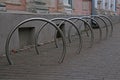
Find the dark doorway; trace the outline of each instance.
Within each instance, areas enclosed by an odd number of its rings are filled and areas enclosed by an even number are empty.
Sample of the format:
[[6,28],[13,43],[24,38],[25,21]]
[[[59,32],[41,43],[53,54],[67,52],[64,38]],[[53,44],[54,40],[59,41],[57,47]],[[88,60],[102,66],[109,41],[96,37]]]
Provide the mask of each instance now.
[[19,42],[20,48],[24,48],[24,46],[26,46],[33,45],[34,41],[34,37],[35,29],[34,27],[27,27],[23,28],[19,28],[18,32],[19,30],[19,40],[20,44]]

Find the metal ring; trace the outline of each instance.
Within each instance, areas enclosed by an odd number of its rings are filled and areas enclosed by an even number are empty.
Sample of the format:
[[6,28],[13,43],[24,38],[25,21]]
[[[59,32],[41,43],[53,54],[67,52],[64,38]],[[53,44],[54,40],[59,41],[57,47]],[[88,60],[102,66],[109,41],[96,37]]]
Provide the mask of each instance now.
[[[66,51],[66,44],[64,35],[62,31],[58,28],[56,24],[53,24],[59,29],[57,29],[60,33],[62,37],[63,43],[63,51],[61,56],[58,62],[58,63],[62,63],[65,57]],[[35,48],[37,52],[37,54],[39,54],[38,47],[37,48],[38,37],[41,31],[48,23],[44,23],[40,29],[38,31],[35,37]],[[64,37],[64,38],[63,39],[63,37]]]
[[[42,18],[29,18],[31,19],[27,19],[19,23],[18,25],[14,26],[13,30],[12,28],[8,35],[6,40],[5,47],[5,51],[6,57],[8,61],[9,65],[12,65],[13,63],[10,57],[9,50],[9,46],[10,40],[13,34],[19,27],[25,23],[32,21],[43,21],[49,23],[59,31],[60,31],[60,33],[62,33],[58,27],[53,23],[50,21],[46,19]],[[66,48],[65,44],[66,44],[64,35],[62,34],[61,35],[62,37],[64,47],[63,45],[64,49],[63,47],[63,54],[67,53],[66,52]]]
[[[55,19],[50,20],[54,22],[55,21],[61,20],[62,21],[58,27],[60,27],[64,22],[68,22],[69,23],[75,28],[78,34],[79,38],[79,48],[78,53],[80,53],[82,48],[82,40],[81,33],[80,33],[78,28],[77,28],[76,24],[75,24],[70,20],[63,18],[53,18]],[[68,35],[69,37],[68,36],[69,40],[71,40],[70,37],[70,35]],[[55,37],[55,42],[56,40],[56,35]],[[56,43],[57,43],[57,42],[56,41]]]
[[98,27],[99,27],[99,32],[100,34],[99,37],[100,35],[99,39],[100,40],[102,40],[102,30],[99,23],[94,19],[88,16],[83,16],[85,17],[79,17],[82,19],[89,19],[95,21]]
[[109,24],[110,22],[111,27],[110,36],[112,36],[113,30],[113,24],[110,18],[106,16],[102,15],[98,15],[101,17],[107,18],[105,19],[108,20]]
[[68,20],[77,19],[73,21],[75,23],[79,20],[83,22],[87,25],[89,25],[86,27],[88,27],[91,33],[91,40],[90,47],[92,47],[94,42],[94,35],[93,30],[90,24],[84,20],[82,19],[79,18],[81,17],[70,17],[72,18],[68,18],[70,19]]
[[105,37],[107,40],[108,36],[108,27],[106,21],[102,18],[97,15],[91,15],[91,17],[98,18],[102,21],[103,21],[104,25],[105,23],[106,33],[106,37]]

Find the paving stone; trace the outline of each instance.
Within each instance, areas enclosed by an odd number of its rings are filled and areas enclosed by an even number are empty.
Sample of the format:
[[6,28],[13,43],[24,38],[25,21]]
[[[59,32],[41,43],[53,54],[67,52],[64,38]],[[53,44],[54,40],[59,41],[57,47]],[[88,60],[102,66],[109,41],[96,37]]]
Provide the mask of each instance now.
[[[47,48],[43,50],[40,55],[37,55],[33,49],[26,51],[24,51],[14,55],[12,55],[12,60],[13,60],[15,64],[13,65],[8,65],[5,57],[1,57],[0,60],[0,80],[120,80],[120,28],[119,26],[120,24],[116,24],[116,25],[114,28],[113,36],[107,39],[108,40],[102,40],[101,42],[97,42],[97,40],[92,48],[87,47],[89,43],[86,41],[84,41],[84,47],[81,53],[78,56],[75,52],[75,49],[78,47],[75,45],[71,45],[69,49],[69,46],[68,49],[66,57],[63,63],[62,64],[58,64],[57,62],[60,54],[59,51],[62,49],[56,49],[54,46],[54,45],[47,47],[49,48],[44,47],[42,48]],[[74,43],[77,44],[77,42]],[[97,33],[96,36],[98,35]]]

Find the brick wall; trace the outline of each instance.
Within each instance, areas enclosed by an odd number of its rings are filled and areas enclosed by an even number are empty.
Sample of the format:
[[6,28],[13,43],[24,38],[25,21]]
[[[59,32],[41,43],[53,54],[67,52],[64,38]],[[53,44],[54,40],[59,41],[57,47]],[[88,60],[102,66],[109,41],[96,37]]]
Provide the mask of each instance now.
[[9,1],[6,1],[6,6],[7,10],[11,10],[24,11],[26,10],[26,0],[13,0]]
[[87,15],[91,14],[91,0],[74,0],[74,4],[73,5],[74,11],[73,12],[74,14],[83,15]]

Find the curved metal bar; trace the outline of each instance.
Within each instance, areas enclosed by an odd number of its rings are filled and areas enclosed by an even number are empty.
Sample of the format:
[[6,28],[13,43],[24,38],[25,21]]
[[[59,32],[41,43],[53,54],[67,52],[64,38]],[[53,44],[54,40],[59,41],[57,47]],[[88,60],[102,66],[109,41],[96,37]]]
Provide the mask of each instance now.
[[111,27],[110,36],[112,36],[113,30],[113,24],[110,18],[106,16],[102,15],[98,15],[101,17],[104,17],[107,21],[108,19],[109,24],[110,22]]
[[108,37],[108,27],[106,21],[102,18],[97,15],[91,15],[91,17],[92,17],[96,18],[94,17],[101,19],[99,20],[103,21],[104,25],[105,23],[106,33],[106,40]]
[[62,38],[63,42],[63,51],[62,55],[65,55],[66,51],[66,45],[65,47],[66,41],[65,43],[65,38],[62,32],[55,24],[48,20],[43,18],[31,18],[27,19],[19,23],[18,25],[14,26],[13,30],[12,28],[11,30],[7,37],[7,39],[5,45],[5,51],[6,57],[8,61],[9,65],[12,65],[13,63],[10,57],[9,48],[9,46],[10,40],[13,34],[19,27],[25,23],[32,21],[42,21],[46,22],[50,24],[61,33]]
[[[38,31],[35,37],[35,49],[36,49],[38,55],[39,54],[38,47],[37,47],[38,37],[41,31],[48,23],[44,23],[42,26]],[[58,63],[62,63],[65,57],[65,53],[66,53],[66,44],[64,44],[64,42],[63,42],[63,52],[59,60]],[[57,28],[58,28],[57,30],[60,32],[61,36],[64,36],[63,32],[57,27],[57,25],[55,24]],[[65,41],[65,37],[64,37],[64,41]],[[65,51],[64,51],[64,48],[65,48]],[[59,30],[58,29],[59,29]],[[59,30],[60,30],[60,31]]]
[[102,40],[102,30],[98,22],[94,19],[88,16],[83,16],[85,17],[79,17],[82,19],[89,19],[95,21],[98,27],[99,27],[99,31],[100,35],[99,40]]
[[91,33],[91,42],[90,47],[94,46],[93,45],[94,39],[94,35],[93,30],[90,24],[84,20],[79,18],[80,17],[72,17],[70,18],[69,19],[69,20],[76,19],[72,22],[76,23],[78,20],[84,22],[87,26]]
[[[57,21],[61,20],[62,21],[58,27],[59,27],[65,22],[67,22],[71,24],[76,30],[78,34],[79,38],[79,48],[78,52],[80,53],[80,52],[82,48],[82,40],[81,33],[80,33],[78,28],[77,28],[76,24],[75,24],[70,20],[63,18],[55,18],[51,20],[51,21],[55,22],[53,21]],[[56,40],[56,36],[55,34],[55,38]],[[67,37],[70,38],[70,37],[71,36]]]

